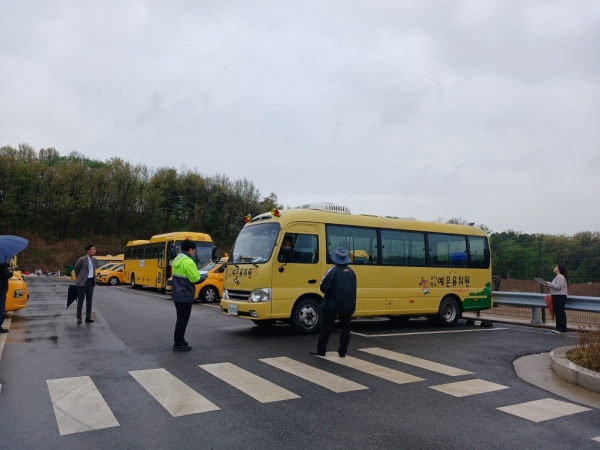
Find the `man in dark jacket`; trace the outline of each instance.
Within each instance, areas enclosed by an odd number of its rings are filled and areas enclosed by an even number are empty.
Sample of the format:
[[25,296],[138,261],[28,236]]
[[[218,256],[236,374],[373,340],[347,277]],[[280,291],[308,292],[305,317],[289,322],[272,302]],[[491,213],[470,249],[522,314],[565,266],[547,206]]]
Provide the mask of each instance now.
[[85,323],[93,323],[92,314],[92,301],[95,283],[95,274],[98,262],[94,257],[96,253],[96,248],[92,243],[85,246],[86,254],[78,259],[73,269],[76,275],[76,285],[78,289],[77,318],[77,324],[82,323],[82,312],[84,297],[86,304],[86,314]]
[[6,263],[2,263],[0,266],[0,333],[7,333],[9,330],[2,328],[2,326],[5,316],[5,306],[8,289],[9,279],[13,276],[12,271],[8,267]]
[[330,332],[334,322],[338,317],[342,329],[338,351],[339,357],[345,357],[350,339],[350,319],[356,308],[357,285],[356,276],[352,269],[348,266],[350,259],[348,250],[342,246],[331,252],[330,256],[335,265],[327,271],[320,284],[320,290],[325,294],[321,304],[323,316],[323,322],[318,341],[316,352],[309,353],[322,356],[326,354]]

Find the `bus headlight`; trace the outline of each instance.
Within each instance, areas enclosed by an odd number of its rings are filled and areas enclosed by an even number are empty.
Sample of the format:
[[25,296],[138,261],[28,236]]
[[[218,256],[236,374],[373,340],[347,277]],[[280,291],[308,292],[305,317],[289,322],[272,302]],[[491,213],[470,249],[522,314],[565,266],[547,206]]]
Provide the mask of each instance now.
[[222,295],[222,299],[225,300],[229,300],[228,292],[227,289],[224,289]]
[[249,302],[267,302],[271,301],[271,289],[269,288],[260,288],[252,291],[248,299]]
[[13,291],[13,298],[22,298],[24,295],[24,290],[20,289],[16,289],[18,290]]

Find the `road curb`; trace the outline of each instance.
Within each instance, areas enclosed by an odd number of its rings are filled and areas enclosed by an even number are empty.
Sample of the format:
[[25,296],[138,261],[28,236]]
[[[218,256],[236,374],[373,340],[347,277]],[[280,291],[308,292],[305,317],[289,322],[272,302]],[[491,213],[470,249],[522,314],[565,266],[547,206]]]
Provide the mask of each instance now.
[[554,373],[563,379],[567,381],[589,390],[600,393],[600,373],[586,369],[573,363],[566,357],[566,353],[576,346],[566,346],[555,349],[550,352],[551,363],[551,367]]

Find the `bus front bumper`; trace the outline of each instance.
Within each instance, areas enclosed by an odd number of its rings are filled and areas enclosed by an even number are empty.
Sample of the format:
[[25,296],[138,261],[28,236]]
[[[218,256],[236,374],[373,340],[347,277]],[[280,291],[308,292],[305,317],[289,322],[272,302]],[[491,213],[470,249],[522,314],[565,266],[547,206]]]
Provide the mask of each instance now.
[[243,301],[221,300],[220,305],[222,314],[232,316],[236,316],[241,318],[259,320],[266,320],[271,319],[271,302],[247,302]]

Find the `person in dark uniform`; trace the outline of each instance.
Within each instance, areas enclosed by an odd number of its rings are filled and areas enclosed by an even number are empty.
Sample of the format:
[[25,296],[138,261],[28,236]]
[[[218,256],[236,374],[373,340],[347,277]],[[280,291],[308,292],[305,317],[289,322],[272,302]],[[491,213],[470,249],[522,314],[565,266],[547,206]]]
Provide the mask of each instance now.
[[316,352],[309,352],[314,355],[325,356],[331,329],[337,317],[342,328],[338,353],[340,357],[345,357],[350,339],[350,320],[356,309],[357,281],[354,271],[348,266],[350,259],[348,250],[342,246],[331,252],[330,256],[335,265],[327,271],[320,284],[320,290],[325,294],[321,304],[323,319],[322,327],[319,335]]
[[8,289],[9,280],[13,274],[9,267],[8,267],[7,263],[1,263],[0,266],[0,333],[8,333],[7,329],[1,328],[5,317],[5,306]]

